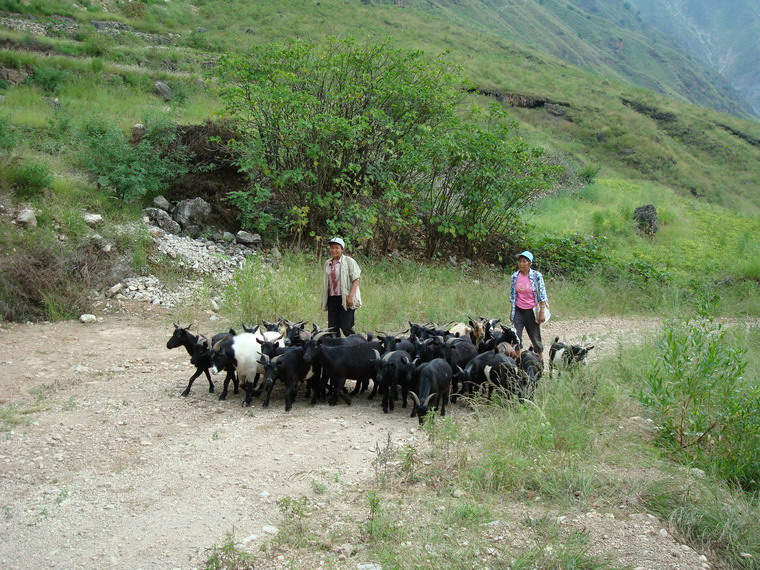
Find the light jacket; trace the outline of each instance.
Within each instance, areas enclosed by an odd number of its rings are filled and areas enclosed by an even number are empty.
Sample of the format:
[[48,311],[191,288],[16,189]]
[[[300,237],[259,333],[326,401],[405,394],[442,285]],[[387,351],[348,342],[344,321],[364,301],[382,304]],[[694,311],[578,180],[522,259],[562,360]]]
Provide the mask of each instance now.
[[[342,303],[343,308],[347,310],[359,308],[362,305],[360,291],[358,285],[355,293],[353,307],[347,307],[346,303],[346,299],[351,290],[353,281],[360,278],[361,272],[359,265],[354,259],[346,255],[342,255],[341,258],[340,284]],[[327,260],[324,267],[323,283],[322,288],[322,310],[327,310],[327,303],[329,292],[330,268],[330,260]]]
[[[529,277],[533,291],[534,299],[538,305],[541,302],[549,303],[542,274],[536,270],[530,269],[529,272]],[[510,301],[512,307],[510,317],[512,319],[514,318],[516,303],[516,297],[517,293],[516,286],[519,271],[516,271],[512,276],[511,282]]]

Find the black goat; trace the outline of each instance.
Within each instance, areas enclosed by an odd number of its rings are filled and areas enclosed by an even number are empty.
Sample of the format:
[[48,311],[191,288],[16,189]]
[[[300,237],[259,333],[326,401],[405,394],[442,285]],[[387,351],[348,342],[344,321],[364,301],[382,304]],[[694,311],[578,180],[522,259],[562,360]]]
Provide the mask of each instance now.
[[[205,374],[209,383],[209,393],[214,393],[214,386],[209,371],[212,366],[211,355],[210,351],[212,344],[226,338],[231,338],[236,333],[232,329],[227,333],[220,333],[214,336],[211,341],[201,335],[193,335],[189,330],[192,326],[183,327],[175,323],[173,333],[166,345],[167,349],[173,349],[182,346],[186,349],[191,358],[191,364],[196,365],[196,371],[190,378],[187,387],[181,394],[185,397],[189,395],[193,383],[201,374]],[[235,380],[235,393],[238,393],[238,384],[233,371],[227,370],[228,378],[230,373]],[[226,387],[229,381],[225,378],[225,391],[222,395],[226,396]]]
[[[332,386],[332,394],[329,400],[330,405],[336,405],[339,396],[350,406],[352,400],[344,391],[346,379],[354,379],[357,383],[353,396],[361,384],[367,385],[370,379],[374,378],[375,373],[374,360],[377,347],[366,340],[362,343],[351,344],[340,346],[331,346],[324,344],[309,345],[306,349],[304,360],[309,364],[318,356],[321,362],[323,376],[330,379]],[[316,394],[312,401],[316,399]]]
[[539,381],[543,372],[543,362],[532,349],[520,351],[518,362],[522,375],[520,386],[521,390],[520,397],[526,399],[532,399]]
[[383,395],[382,406],[384,414],[395,408],[394,402],[398,384],[402,387],[403,407],[406,407],[409,388],[408,379],[412,363],[411,355],[407,351],[398,350],[381,355],[375,350],[375,357],[373,361],[375,368],[374,385],[378,387]]
[[412,370],[412,378],[416,386],[416,391],[409,391],[415,404],[411,417],[418,416],[421,425],[425,416],[432,407],[439,409],[441,417],[446,415],[446,406],[448,402],[451,390],[452,374],[451,366],[443,358],[436,358],[429,362],[423,363]]
[[271,359],[263,354],[261,362],[264,366],[266,377],[266,395],[263,402],[263,407],[268,407],[274,383],[278,378],[285,386],[285,410],[290,411],[297,395],[298,384],[305,379],[310,369],[310,365],[304,361],[304,349],[300,347],[292,347],[283,353]]

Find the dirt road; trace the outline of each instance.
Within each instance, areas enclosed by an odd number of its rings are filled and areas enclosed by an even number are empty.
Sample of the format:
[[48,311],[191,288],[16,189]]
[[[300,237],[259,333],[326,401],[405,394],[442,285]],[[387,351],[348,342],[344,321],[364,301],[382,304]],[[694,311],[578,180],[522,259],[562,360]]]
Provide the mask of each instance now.
[[[329,509],[349,511],[372,477],[376,448],[389,441],[422,447],[428,445],[415,420],[399,409],[385,416],[377,403],[358,396],[352,406],[308,405],[301,397],[287,414],[281,392],[275,392],[271,406],[264,410],[256,400],[251,408],[242,408],[240,397],[231,394],[224,403],[218,400],[222,376],[214,377],[218,390],[212,395],[203,376],[197,380],[189,397],[180,396],[192,371],[184,349],[167,350],[165,344],[172,330],[170,315],[137,303],[128,310],[88,325],[77,322],[13,325],[0,329],[0,416],[6,425],[0,439],[0,568],[203,568],[210,546],[221,544],[230,530],[250,551],[272,538],[281,519],[276,500],[286,496],[312,495],[319,488]],[[594,340],[598,355],[613,348],[620,335],[656,329],[657,321],[594,321],[548,323],[544,335],[577,341]],[[646,551],[665,565],[640,564],[650,568],[695,568],[703,563],[693,550],[674,558],[672,550],[680,548],[671,538],[660,537],[662,544]],[[328,567],[357,568],[357,562],[340,557]],[[201,322],[201,331],[212,333],[225,327]],[[320,566],[315,559],[297,564],[304,568]],[[283,561],[273,560],[270,567],[282,567]],[[320,562],[336,559],[327,553]]]

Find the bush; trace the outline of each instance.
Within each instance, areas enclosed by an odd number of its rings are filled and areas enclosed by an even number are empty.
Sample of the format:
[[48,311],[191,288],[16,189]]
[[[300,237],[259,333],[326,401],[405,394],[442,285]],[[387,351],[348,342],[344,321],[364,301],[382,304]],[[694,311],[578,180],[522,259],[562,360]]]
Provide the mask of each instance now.
[[80,128],[79,139],[81,143],[79,158],[82,166],[94,175],[98,183],[109,188],[113,194],[124,200],[134,200],[140,198],[151,198],[163,193],[171,181],[187,172],[184,156],[172,147],[177,135],[174,126],[157,117],[149,126],[144,136],[131,144],[124,133],[108,120],[103,118],[93,118],[86,121]]
[[609,262],[609,258],[606,253],[606,243],[604,238],[587,237],[576,234],[566,236],[542,236],[529,245],[536,258],[536,268],[543,273],[553,276],[579,274],[587,274],[598,266]]
[[43,320],[55,320],[77,317],[88,309],[90,305],[87,296],[101,267],[95,254],[87,248],[65,247],[44,238],[30,241],[25,246],[14,248],[5,256],[0,258],[0,316],[3,320],[21,322]]
[[28,83],[38,87],[47,94],[54,95],[59,93],[63,85],[68,79],[70,75],[68,71],[45,67],[36,66],[32,68],[32,74],[27,80]]
[[661,428],[659,439],[664,446],[675,451],[682,461],[699,466],[721,478],[738,484],[747,490],[758,490],[760,486],[760,387],[746,382],[743,376],[746,367],[745,350],[725,347],[725,329],[708,314],[706,306],[701,306],[696,317],[688,319],[684,324],[673,322],[667,324],[654,357],[645,373],[645,388],[640,394],[640,401],[652,412]]
[[9,180],[14,188],[15,193],[20,197],[26,199],[32,198],[38,195],[45,189],[51,187],[53,180],[53,176],[49,166],[45,163],[34,160],[27,160],[18,165],[12,166],[8,175]]
[[14,128],[11,123],[10,118],[6,115],[0,115],[0,151],[6,152],[11,150],[15,147],[18,138]]

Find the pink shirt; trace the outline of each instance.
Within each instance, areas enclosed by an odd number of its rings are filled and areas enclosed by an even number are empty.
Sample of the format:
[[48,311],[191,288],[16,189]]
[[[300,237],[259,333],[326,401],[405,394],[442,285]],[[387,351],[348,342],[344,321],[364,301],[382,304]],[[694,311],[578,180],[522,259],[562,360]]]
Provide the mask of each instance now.
[[516,282],[516,299],[515,303],[518,308],[525,309],[533,309],[536,305],[534,294],[529,276],[519,273]]
[[341,294],[340,280],[341,272],[341,265],[342,256],[341,259],[336,262],[332,260],[330,262],[330,274],[328,294],[331,296],[340,296]]

